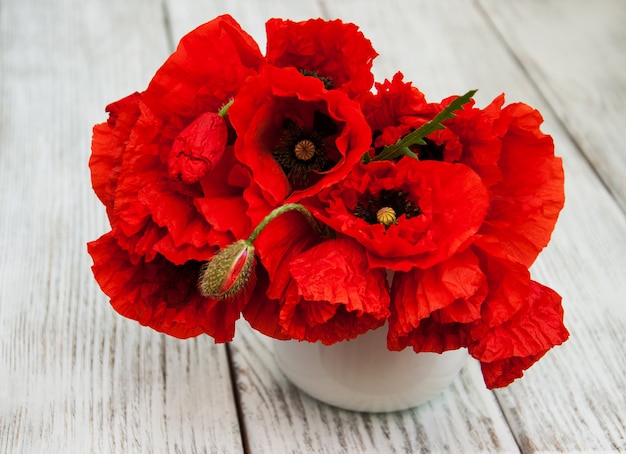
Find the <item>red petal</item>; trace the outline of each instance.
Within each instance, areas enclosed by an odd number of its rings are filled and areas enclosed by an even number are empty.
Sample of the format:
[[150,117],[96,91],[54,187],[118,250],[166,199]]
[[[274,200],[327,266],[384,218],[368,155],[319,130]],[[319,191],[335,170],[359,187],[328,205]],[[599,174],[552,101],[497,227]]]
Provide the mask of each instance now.
[[481,321],[474,329],[476,334],[479,330],[494,327],[507,321],[525,305],[528,298],[529,291],[530,273],[526,267],[509,259],[503,245],[493,238],[477,237],[475,241],[475,245],[472,249],[481,260],[481,268],[487,277],[489,292],[482,307]]
[[530,266],[548,242],[564,203],[564,177],[561,159],[554,156],[554,145],[551,137],[542,133],[539,128],[542,118],[537,111],[524,104],[513,104],[503,108],[499,128],[503,129],[501,157],[499,163],[503,177],[501,182],[493,187],[493,195],[488,215],[480,233],[492,235],[505,245],[511,259]]
[[372,62],[377,55],[372,46],[354,24],[344,23],[339,20],[327,21],[320,19],[313,19],[301,22],[278,19],[271,19],[266,23],[267,37],[267,59],[270,64],[281,67],[290,66],[300,70],[315,71],[319,76],[330,78],[333,82],[332,88],[343,90],[352,96],[370,91],[374,78],[371,72]]
[[289,264],[291,260],[303,251],[312,247],[321,241],[321,237],[311,226],[301,213],[289,211],[271,221],[254,242],[259,259],[268,273],[270,282],[267,292],[269,298],[277,299],[281,298],[291,277],[289,273]]
[[132,128],[135,124],[140,114],[139,105],[140,94],[134,93],[121,100],[109,105],[106,109],[109,114],[109,118],[107,122],[95,126],[93,130],[92,147],[92,152],[89,163],[93,188],[96,194],[105,206],[110,218],[112,214],[120,169],[122,162],[122,158],[128,142]]
[[280,323],[280,304],[279,300],[267,297],[267,291],[269,284],[269,278],[265,269],[258,263],[256,270],[257,282],[249,301],[243,309],[243,316],[256,331],[276,339],[283,340],[291,339],[291,337],[283,333]]
[[554,346],[562,343],[570,336],[563,323],[563,310],[561,304],[561,297],[551,289],[531,280],[529,297],[524,308],[516,313],[510,320],[490,330],[474,344],[470,345],[470,354],[481,361],[484,378],[488,388],[505,386],[523,374],[523,370],[528,368]]
[[384,270],[370,270],[364,251],[356,242],[348,239],[327,240],[299,255],[289,263],[289,267],[293,279],[287,289],[285,301],[280,313],[282,330],[294,338],[313,342],[319,340],[325,344],[329,344],[354,337],[370,329],[381,326],[389,315],[389,298]]
[[440,311],[439,316],[444,323],[458,322],[463,323],[468,323],[480,318],[480,307],[487,293],[486,278],[480,268],[478,259],[472,251],[468,250],[455,255],[447,261],[425,270],[415,269],[408,273],[395,273],[392,289],[393,314],[390,320],[390,331],[395,331],[398,336],[406,335],[419,326],[421,320],[429,317],[436,311]]
[[417,353],[422,352],[430,352],[441,353],[448,350],[453,350],[467,346],[468,340],[467,333],[462,324],[456,323],[443,323],[432,317],[421,320],[418,327],[406,335],[400,337],[396,331],[390,330],[388,334],[387,343],[388,348],[393,351],[401,350],[409,346]]
[[216,112],[232,97],[236,94],[244,79],[254,73],[261,64],[263,59],[256,43],[239,25],[231,16],[224,15],[200,26],[182,38],[176,50],[156,73],[144,95],[144,100],[158,116],[164,119],[174,115],[192,119],[207,111]]

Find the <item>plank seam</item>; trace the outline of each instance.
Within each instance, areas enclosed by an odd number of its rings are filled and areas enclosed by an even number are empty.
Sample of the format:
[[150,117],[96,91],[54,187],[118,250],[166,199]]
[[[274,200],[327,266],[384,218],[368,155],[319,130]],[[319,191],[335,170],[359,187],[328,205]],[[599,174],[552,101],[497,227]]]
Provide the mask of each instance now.
[[169,52],[172,53],[176,50],[176,44],[174,38],[172,26],[171,15],[167,4],[167,0],[163,0],[162,5],[163,23],[166,37],[166,41]]
[[321,16],[323,19],[330,20],[331,16],[326,4],[324,0],[318,0],[318,5],[321,12]]
[[250,449],[242,406],[242,399],[237,384],[237,377],[230,343],[225,343],[225,349],[228,365],[228,369],[236,411],[243,452],[245,454],[250,454]]

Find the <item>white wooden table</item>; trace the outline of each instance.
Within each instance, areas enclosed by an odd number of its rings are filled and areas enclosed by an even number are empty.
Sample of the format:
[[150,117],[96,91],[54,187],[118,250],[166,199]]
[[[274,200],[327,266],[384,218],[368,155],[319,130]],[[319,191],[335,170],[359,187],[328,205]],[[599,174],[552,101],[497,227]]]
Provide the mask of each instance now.
[[[623,0],[521,0],[513,3],[495,0],[315,0],[0,0],[0,453],[206,452],[211,453],[338,453],[626,451],[626,4]],[[85,244],[107,230],[105,211],[91,190],[87,165],[92,125],[105,120],[104,105],[144,87],[180,37],[197,25],[228,11],[264,46],[264,21],[272,16],[302,20],[310,17],[341,18],[358,24],[380,54],[374,66],[378,81],[401,69],[432,101],[476,87],[479,107],[504,91],[509,102],[524,101],[540,109],[545,117],[544,131],[552,134],[566,170],[567,201],[551,243],[531,271],[535,278],[562,294],[571,340],[551,351],[512,386],[493,392],[485,390],[477,364],[471,363],[444,394],[417,409],[387,414],[357,414],[320,404],[290,385],[277,369],[269,345],[240,323],[237,338],[230,345],[215,345],[208,336],[180,342],[117,316],[93,280]]]

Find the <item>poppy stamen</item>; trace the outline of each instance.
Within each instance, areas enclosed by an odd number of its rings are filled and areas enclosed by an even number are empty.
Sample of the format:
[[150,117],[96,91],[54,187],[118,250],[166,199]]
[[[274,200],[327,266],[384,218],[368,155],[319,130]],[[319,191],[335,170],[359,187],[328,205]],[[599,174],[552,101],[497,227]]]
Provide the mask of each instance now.
[[402,216],[407,220],[422,214],[418,204],[412,200],[407,194],[402,191],[384,190],[379,193],[374,195],[365,193],[354,209],[354,215],[362,219],[371,225],[378,224],[382,224],[387,231],[392,225],[397,224]]
[[295,145],[294,150],[295,157],[302,161],[309,161],[315,155],[316,149],[315,144],[311,140],[305,139],[300,141]]
[[302,75],[313,77],[323,82],[324,86],[327,90],[331,90],[332,89],[334,84],[332,79],[328,77],[320,76],[317,71],[308,70],[304,69],[299,70],[299,71]]
[[390,207],[386,206],[379,209],[376,214],[376,218],[378,222],[388,228],[391,224],[397,223],[397,219],[395,210]]
[[[310,184],[312,179],[316,178],[315,173],[327,171],[335,163],[329,159],[325,135],[322,131],[323,127],[318,130],[319,124],[315,122],[312,129],[298,126],[292,119],[286,119],[283,124],[283,130],[278,143],[272,152],[273,157],[280,166],[288,179],[295,189],[301,189],[306,187]],[[320,118],[326,116],[316,112],[315,117]]]

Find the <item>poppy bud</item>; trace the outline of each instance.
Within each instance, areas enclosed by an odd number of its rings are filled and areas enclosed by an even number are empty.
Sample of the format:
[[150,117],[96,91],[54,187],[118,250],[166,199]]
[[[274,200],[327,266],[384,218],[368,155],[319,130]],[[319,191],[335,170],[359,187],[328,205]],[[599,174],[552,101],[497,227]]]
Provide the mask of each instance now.
[[174,181],[181,181],[186,184],[194,184],[206,176],[221,160],[226,148],[228,139],[228,127],[225,119],[217,113],[207,112],[202,114],[178,134],[173,143],[168,156],[168,177]]
[[222,249],[208,262],[202,267],[198,284],[199,291],[202,296],[218,299],[234,296],[244,289],[249,282],[255,262],[254,247],[249,241],[244,240],[240,240]]

